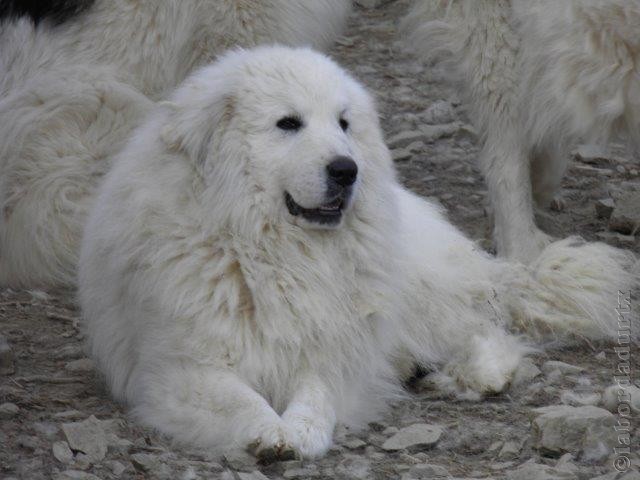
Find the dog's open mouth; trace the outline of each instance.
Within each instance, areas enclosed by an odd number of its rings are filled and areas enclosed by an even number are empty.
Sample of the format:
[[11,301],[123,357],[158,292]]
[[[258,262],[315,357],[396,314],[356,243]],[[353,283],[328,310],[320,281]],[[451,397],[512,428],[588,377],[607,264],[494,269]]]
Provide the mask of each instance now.
[[305,208],[296,203],[292,196],[287,192],[285,192],[285,203],[291,215],[296,216],[301,216],[308,221],[324,225],[334,225],[340,222],[343,210],[345,208],[348,195],[342,193],[330,201],[316,208],[310,209]]

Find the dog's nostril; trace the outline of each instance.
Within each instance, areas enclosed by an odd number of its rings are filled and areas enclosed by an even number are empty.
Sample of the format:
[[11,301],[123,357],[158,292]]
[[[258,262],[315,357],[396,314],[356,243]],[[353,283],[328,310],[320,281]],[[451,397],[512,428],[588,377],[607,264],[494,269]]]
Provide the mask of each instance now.
[[357,176],[358,170],[357,164],[352,159],[348,157],[341,156],[334,159],[331,163],[327,165],[327,170],[329,177],[341,186],[351,186],[355,181]]

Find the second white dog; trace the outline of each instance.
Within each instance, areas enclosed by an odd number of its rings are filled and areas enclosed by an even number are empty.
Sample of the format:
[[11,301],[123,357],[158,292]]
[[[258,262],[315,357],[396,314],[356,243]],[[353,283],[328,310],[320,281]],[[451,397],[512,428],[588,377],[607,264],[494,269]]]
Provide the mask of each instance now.
[[487,182],[495,219],[494,238],[499,255],[525,262],[533,261],[552,240],[534,224],[534,201],[543,206],[549,206],[566,170],[569,146],[580,139],[601,143],[622,134],[640,148],[640,37],[637,32],[640,24],[640,1],[621,0],[418,0],[414,9],[408,16],[402,28],[413,33],[412,45],[419,45],[419,51],[432,58],[444,52],[452,54],[452,62],[462,78],[474,122],[480,133],[483,146],[480,156],[480,163]]
[[91,351],[116,398],[130,405],[138,419],[180,440],[223,451],[248,448],[265,461],[289,458],[297,452],[308,458],[322,455],[330,446],[336,421],[355,426],[373,417],[401,391],[399,368],[415,362],[438,370],[433,379],[448,392],[471,397],[503,390],[527,349],[506,328],[520,329],[533,337],[551,333],[602,338],[615,334],[617,293],[639,283],[633,255],[606,246],[573,239],[553,244],[529,267],[497,261],[481,251],[444,219],[436,207],[403,189],[397,181],[372,100],[362,87],[328,58],[310,50],[273,47],[231,53],[193,75],[137,130],[101,187],[85,229],[80,260],[80,302],[86,319]]

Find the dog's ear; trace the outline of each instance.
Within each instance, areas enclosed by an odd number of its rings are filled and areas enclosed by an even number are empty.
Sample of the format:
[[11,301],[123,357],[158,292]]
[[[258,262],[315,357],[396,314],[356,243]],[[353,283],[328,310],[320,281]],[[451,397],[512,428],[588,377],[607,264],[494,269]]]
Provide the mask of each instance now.
[[223,71],[214,65],[203,69],[195,74],[180,87],[170,101],[160,103],[160,107],[166,110],[166,120],[161,132],[161,138],[169,150],[182,152],[199,167],[203,167],[209,157],[212,145],[224,134],[233,116],[235,107],[233,85],[225,76]]

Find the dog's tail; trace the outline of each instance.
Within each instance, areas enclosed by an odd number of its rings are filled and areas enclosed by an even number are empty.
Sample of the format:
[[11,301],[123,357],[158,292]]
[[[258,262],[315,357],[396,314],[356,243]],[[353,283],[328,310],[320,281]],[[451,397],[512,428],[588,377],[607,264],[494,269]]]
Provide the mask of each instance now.
[[[632,326],[639,313],[630,302],[640,288],[640,260],[631,252],[618,249],[599,242],[589,243],[575,236],[550,244],[531,265],[505,263],[498,282],[504,306],[508,309],[512,326],[539,340],[551,339],[564,341],[577,338],[597,340],[618,338],[621,334],[629,339]],[[637,332],[630,336],[637,339]]]
[[418,0],[410,12],[401,22],[400,29],[406,34],[407,44],[426,60],[446,65],[450,76],[463,84],[468,97],[474,122],[482,130],[482,125],[491,125],[501,118],[512,120],[516,106],[515,97],[517,93],[516,68],[519,39],[511,25],[511,9],[510,0]]

